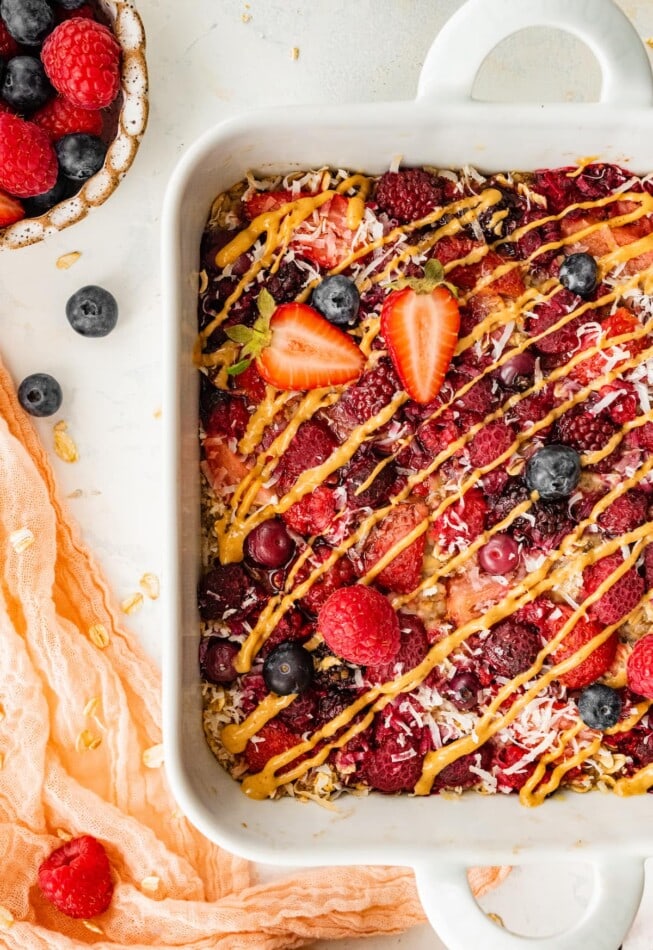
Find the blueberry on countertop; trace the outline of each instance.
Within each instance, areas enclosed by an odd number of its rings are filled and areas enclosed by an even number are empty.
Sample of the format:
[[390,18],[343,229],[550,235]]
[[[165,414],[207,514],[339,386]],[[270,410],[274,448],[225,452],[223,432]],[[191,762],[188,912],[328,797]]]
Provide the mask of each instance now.
[[359,292],[355,284],[343,275],[332,275],[324,278],[318,286],[314,289],[311,300],[312,306],[322,314],[332,324],[343,326],[351,326],[355,323],[359,308],[360,300]]
[[581,717],[587,726],[594,729],[605,730],[612,727],[618,722],[622,707],[622,700],[618,691],[602,684],[595,683],[583,690],[577,701],[578,709]]
[[21,405],[29,414],[38,417],[50,416],[58,411],[62,402],[62,391],[60,385],[56,379],[47,373],[35,373],[25,378],[21,383],[18,389],[18,398]]
[[574,492],[579,480],[581,467],[579,454],[571,447],[558,444],[551,444],[541,448],[528,460],[524,475],[526,484],[530,491],[537,491],[542,500],[558,500],[567,498]]
[[13,57],[7,62],[2,83],[2,97],[9,105],[19,113],[28,113],[37,110],[53,96],[54,91],[46,75],[41,61],[36,56],[18,55]]
[[103,287],[89,285],[81,288],[70,297],[66,305],[66,315],[69,322],[75,331],[83,336],[90,337],[103,337],[110,333],[116,325],[118,317],[118,305],[113,295]]
[[99,137],[85,133],[72,133],[64,136],[55,143],[55,149],[60,169],[66,177],[76,181],[84,181],[96,174],[103,165],[107,149],[107,145]]
[[271,651],[265,661],[263,668],[263,676],[268,689],[278,695],[288,695],[294,693],[302,693],[310,686],[314,676],[314,666],[311,654],[298,643],[290,641],[282,643]]
[[571,292],[582,297],[587,297],[591,295],[598,284],[598,266],[596,261],[589,253],[579,252],[567,256],[560,266],[559,273],[559,279],[562,285]]

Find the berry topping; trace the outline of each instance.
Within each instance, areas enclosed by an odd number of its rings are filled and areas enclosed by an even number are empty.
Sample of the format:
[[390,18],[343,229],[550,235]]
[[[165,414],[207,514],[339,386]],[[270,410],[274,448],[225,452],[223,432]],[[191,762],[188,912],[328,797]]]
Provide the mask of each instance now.
[[58,171],[57,158],[53,147],[46,133],[35,125],[9,113],[0,113],[0,186],[12,195],[19,197],[29,197],[49,191],[56,183]]
[[443,688],[444,695],[455,707],[461,710],[469,710],[475,707],[478,703],[478,695],[481,689],[481,684],[477,676],[474,673],[466,672],[457,673],[452,679],[447,682]]
[[504,386],[519,391],[527,388],[531,385],[534,374],[535,364],[535,358],[532,353],[525,351],[506,361],[500,368],[495,371],[496,376]]
[[70,297],[66,304],[66,316],[73,329],[82,336],[89,337],[102,337],[107,335],[115,328],[118,317],[118,305],[116,300],[110,292],[101,287],[90,285],[81,288]]
[[457,501],[434,520],[429,535],[437,546],[443,550],[460,549],[461,545],[475,540],[485,530],[485,521],[487,510],[487,503],[482,491],[477,488],[471,488]]
[[55,149],[61,171],[68,178],[75,181],[85,181],[101,169],[106,155],[107,147],[100,137],[83,133],[72,133],[63,136],[55,144]]
[[28,46],[38,46],[53,28],[55,24],[54,15],[51,7],[47,0],[0,0],[0,14],[10,35],[19,43]]
[[394,290],[385,298],[381,313],[381,331],[394,366],[405,390],[412,399],[421,404],[429,403],[439,393],[456,346],[460,324],[460,315],[457,302],[450,289],[443,285],[443,269],[437,261],[428,261],[424,278],[404,279],[398,283],[402,289]]
[[22,219],[25,215],[25,208],[19,201],[0,191],[0,227],[6,226]]
[[296,734],[285,723],[275,719],[265,724],[259,731],[254,738],[248,741],[244,754],[248,770],[253,773],[257,773],[263,770],[270,759],[293,748],[301,741]]
[[578,452],[568,446],[556,444],[552,444],[543,447],[534,453],[528,461],[525,469],[524,478],[529,491],[537,491],[542,500],[555,500],[568,498],[574,491],[579,481],[581,468]]
[[325,485],[319,485],[316,489],[293,504],[282,516],[286,524],[297,533],[304,535],[319,535],[324,533],[330,526],[336,514],[336,501],[334,491]]
[[55,378],[45,373],[35,373],[25,378],[21,383],[18,389],[18,398],[21,405],[29,414],[38,417],[43,417],[52,415],[58,411],[62,402],[62,393],[61,386]]
[[638,489],[632,489],[614,500],[598,519],[599,524],[606,534],[610,536],[619,536],[635,529],[646,522],[648,514],[648,497],[644,492]]
[[202,577],[198,586],[198,603],[200,614],[204,620],[232,619],[237,620],[244,619],[258,604],[261,597],[261,592],[256,583],[246,573],[240,565],[234,564],[222,565],[218,564]]
[[295,550],[295,543],[290,537],[283,522],[278,518],[273,518],[255,527],[248,536],[245,543],[245,549],[247,556],[261,566],[269,568],[279,568],[289,561]]
[[[390,551],[398,546],[404,538],[422,523],[428,514],[426,506],[422,504],[403,503],[396,506],[372,530],[364,550],[363,557],[365,572],[369,571]],[[422,533],[392,559],[376,577],[376,583],[385,590],[406,594],[412,592],[419,584],[422,578],[422,570],[426,539],[426,534]]]
[[[615,632],[609,638],[572,669],[558,677],[559,682],[571,689],[580,689],[592,683],[605,674],[612,664],[615,658],[618,640]],[[601,633],[602,627],[598,622],[582,617],[577,619],[573,627],[565,636],[560,644],[551,655],[551,661],[556,665],[581,650],[596,636]],[[553,610],[548,616],[542,628],[546,639],[552,639],[568,621],[574,611],[565,604],[556,604]]]
[[60,173],[54,186],[49,190],[40,195],[30,197],[23,200],[23,204],[26,215],[31,217],[40,215],[51,209],[54,205],[60,202],[70,194],[70,181]]
[[473,752],[460,757],[449,764],[438,775],[436,782],[438,788],[470,788],[480,783],[479,769],[487,771],[491,763],[491,749],[487,746],[482,746],[478,752]]
[[252,329],[242,325],[230,327],[226,332],[230,339],[242,345],[240,361],[230,369],[234,375],[248,366],[251,358],[255,358],[258,372],[265,381],[283,390],[307,390],[346,383],[355,379],[362,373],[364,356],[351,337],[327,320],[309,305],[298,303],[282,304],[276,308],[273,298],[265,290],[259,294],[258,302],[260,315]]
[[373,589],[358,585],[334,591],[319,611],[317,622],[317,628],[332,651],[338,656],[350,662],[366,666],[390,663],[397,655],[400,644],[400,628],[396,614],[385,597]]
[[[340,588],[349,586],[356,581],[356,576],[352,562],[346,555],[339,558],[323,573],[312,583],[310,588],[300,601],[301,608],[310,613],[316,614],[332,593]],[[316,564],[322,563],[333,554],[333,550],[329,545],[322,543],[314,544],[312,560]],[[305,565],[298,574],[298,581],[302,581],[309,570],[309,566]]]
[[[602,596],[590,606],[588,613],[606,626],[617,623],[628,615],[636,606],[644,593],[644,581],[634,568],[630,568],[622,577],[610,586]],[[587,597],[594,593],[613,573],[623,562],[623,555],[618,551],[585,568],[583,572],[584,596]]]
[[266,657],[263,668],[263,677],[269,690],[281,696],[305,692],[311,684],[314,676],[314,668],[312,656],[303,646],[296,642],[290,641],[275,647]]
[[434,211],[442,201],[442,191],[433,175],[420,168],[409,168],[394,172],[386,172],[380,178],[376,186],[375,199],[379,207],[390,216],[402,223],[407,223],[425,217]]
[[360,301],[360,295],[356,286],[352,281],[343,275],[339,274],[325,277],[312,293],[311,302],[313,307],[331,323],[341,326],[354,326],[357,317]]
[[399,651],[391,662],[376,666],[368,666],[366,672],[367,679],[371,682],[380,684],[392,681],[418,666],[425,658],[429,651],[429,642],[425,627],[420,619],[415,615],[400,613],[398,619],[400,626],[401,637]]
[[43,896],[61,912],[72,918],[89,919],[104,912],[110,905],[114,886],[112,881],[109,861],[103,845],[93,837],[84,835],[67,842],[52,852],[40,865],[38,871],[38,883]]
[[599,451],[605,447],[615,433],[616,427],[609,417],[601,413],[594,415],[585,408],[577,407],[566,412],[557,422],[558,437],[561,443],[585,452]]
[[284,495],[295,483],[298,477],[305,471],[319,466],[329,458],[337,444],[333,435],[324,424],[315,420],[310,420],[301,424],[282,457],[279,463],[278,491]]
[[378,413],[393,397],[399,385],[399,381],[389,360],[384,358],[380,360],[374,368],[364,372],[358,380],[347,388],[335,405],[326,411],[330,426],[340,439],[344,439],[357,426],[365,422]]
[[510,678],[514,678],[529,668],[535,660],[541,648],[540,637],[533,627],[510,618],[500,623],[492,629],[484,644],[484,652],[488,663],[497,674]]
[[599,279],[598,266],[596,260],[589,254],[581,252],[566,256],[559,269],[559,279],[562,285],[571,292],[585,298],[590,297],[598,285]]
[[622,700],[618,691],[602,684],[595,683],[584,690],[577,700],[578,709],[583,722],[592,729],[605,730],[612,727],[618,722],[622,707]]
[[478,552],[478,560],[481,568],[489,574],[498,575],[508,574],[516,568],[519,562],[519,547],[517,543],[510,535],[503,533],[496,533]]
[[200,670],[203,677],[210,682],[216,684],[227,684],[233,682],[238,676],[234,666],[234,661],[239,651],[238,645],[230,640],[214,636],[201,638],[199,649],[199,656]]
[[295,231],[291,245],[297,254],[325,269],[335,268],[351,255],[355,232],[348,227],[349,199],[342,195],[337,194],[316,210],[319,224],[316,229],[308,224],[304,227],[300,227]]
[[627,680],[628,686],[634,693],[647,698],[653,699],[653,634],[648,634],[640,639],[635,645],[627,663]]
[[486,425],[475,434],[469,446],[469,456],[472,463],[476,468],[481,468],[490,464],[510,449],[514,440],[514,433],[508,424],[501,420],[496,420]]
[[101,109],[110,105],[118,94],[120,87],[120,69],[121,51],[118,42],[107,27],[93,20],[81,17],[74,17],[59,24],[48,37],[43,46],[41,56],[48,78],[57,91],[74,104],[86,109]]
[[103,127],[102,113],[97,110],[84,109],[71,103],[62,96],[56,96],[31,116],[31,120],[40,127],[45,130],[52,141],[56,141],[69,133],[87,133],[94,136],[101,135]]
[[52,87],[48,81],[40,61],[37,57],[20,55],[12,57],[7,64],[2,82],[2,98],[18,112],[23,113],[38,109],[46,103],[53,93]]
[[409,746],[402,742],[400,737],[389,737],[383,744],[369,753],[364,762],[363,771],[364,777],[369,786],[378,791],[387,794],[403,791],[413,791],[422,774],[424,754]]

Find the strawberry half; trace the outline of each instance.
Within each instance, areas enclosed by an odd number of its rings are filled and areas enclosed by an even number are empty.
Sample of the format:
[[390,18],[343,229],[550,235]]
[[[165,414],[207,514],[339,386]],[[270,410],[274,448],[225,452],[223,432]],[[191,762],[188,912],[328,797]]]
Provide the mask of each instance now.
[[0,227],[4,227],[23,219],[25,216],[25,212],[20,202],[16,199],[10,196],[4,192],[0,191]]
[[433,400],[440,391],[457,343],[460,324],[459,307],[451,287],[443,283],[443,269],[438,261],[428,261],[424,278],[401,280],[401,289],[392,291],[384,301],[381,314],[381,331],[394,366],[406,392],[416,403],[425,404]]
[[232,340],[242,345],[239,362],[230,368],[229,373],[235,375],[246,370],[254,357],[258,372],[262,379],[279,389],[292,391],[307,390],[346,383],[355,379],[361,374],[365,361],[363,353],[348,334],[331,324],[313,308],[305,304],[292,302],[276,306],[270,294],[265,290],[259,295],[258,302],[260,315],[253,328],[240,325],[227,329],[226,334]]

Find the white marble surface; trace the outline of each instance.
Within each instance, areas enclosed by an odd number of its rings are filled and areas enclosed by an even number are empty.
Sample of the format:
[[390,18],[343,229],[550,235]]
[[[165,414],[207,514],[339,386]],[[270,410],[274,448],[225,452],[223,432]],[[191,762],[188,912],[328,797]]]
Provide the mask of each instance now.
[[[46,446],[53,448],[53,423],[64,418],[79,448],[79,462],[67,465],[52,454],[61,489],[121,600],[138,589],[139,578],[148,570],[160,576],[164,525],[159,491],[161,467],[161,330],[159,242],[161,202],[168,175],[185,147],[210,124],[243,109],[281,103],[365,101],[413,97],[421,64],[430,41],[460,0],[236,0],[196,0],[187,4],[140,0],[137,4],[146,26],[151,84],[151,116],[149,128],[132,170],[110,201],[84,222],[36,247],[0,255],[0,349],[17,380],[34,371],[49,371],[63,383],[64,403],[58,416],[38,423]],[[528,31],[503,42],[482,68],[475,87],[478,94],[494,100],[593,99],[597,94],[599,72],[592,55],[574,39],[551,31]],[[516,930],[533,934],[559,929],[572,922],[587,896],[587,880],[581,866],[562,870],[550,867],[518,872],[482,903]],[[85,340],[70,330],[64,315],[65,300],[74,290],[86,283],[99,283],[114,291],[122,311],[116,332],[104,340]],[[155,658],[160,656],[160,603],[147,600],[142,610],[130,618],[132,628]],[[371,950],[421,950],[442,946],[425,926],[402,936],[357,943]],[[622,0],[621,4],[644,38],[653,36],[652,0]],[[628,950],[651,950],[653,929],[641,923],[627,944]],[[55,267],[58,256],[76,249],[82,256],[67,272]],[[344,941],[339,950],[352,950],[354,942]]]

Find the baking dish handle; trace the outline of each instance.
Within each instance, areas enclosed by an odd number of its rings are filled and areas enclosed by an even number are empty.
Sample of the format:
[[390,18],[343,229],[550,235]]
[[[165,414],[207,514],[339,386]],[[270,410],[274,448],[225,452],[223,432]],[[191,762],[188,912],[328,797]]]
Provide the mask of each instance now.
[[449,950],[467,950],[477,947],[487,950],[612,950],[620,946],[632,923],[639,907],[644,885],[644,862],[635,858],[615,858],[593,862],[594,884],[590,901],[581,919],[569,931],[543,938],[520,936],[499,927],[486,915],[476,902],[468,886],[466,869],[461,865],[449,862],[425,863],[415,869],[417,888],[423,908],[433,928]]
[[445,24],[428,52],[419,80],[418,98],[450,102],[470,101],[474,80],[485,58],[499,42],[521,29],[537,26],[555,27],[574,35],[587,45],[598,61],[602,76],[600,103],[649,107],[653,102],[653,77],[644,44],[628,18],[611,0],[467,0]]

